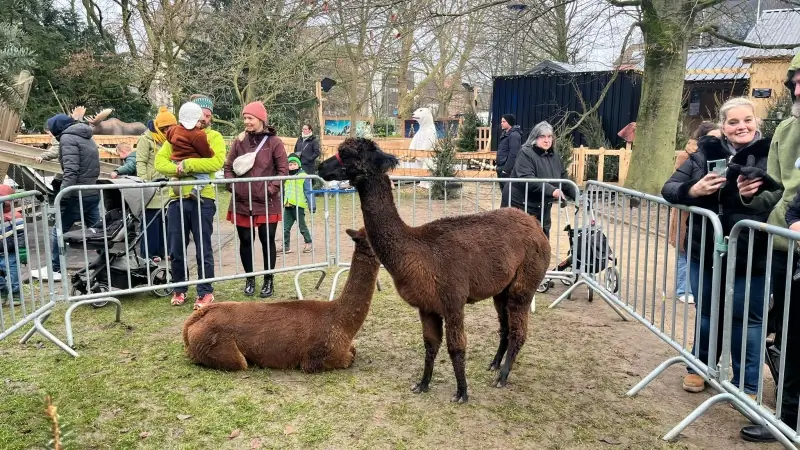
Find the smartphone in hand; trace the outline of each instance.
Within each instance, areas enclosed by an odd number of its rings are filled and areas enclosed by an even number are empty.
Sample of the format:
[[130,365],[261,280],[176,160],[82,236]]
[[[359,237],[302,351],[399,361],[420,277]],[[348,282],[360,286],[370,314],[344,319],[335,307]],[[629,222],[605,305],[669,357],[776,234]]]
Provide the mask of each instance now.
[[708,173],[715,173],[720,176],[725,177],[727,170],[727,160],[723,159],[707,161]]

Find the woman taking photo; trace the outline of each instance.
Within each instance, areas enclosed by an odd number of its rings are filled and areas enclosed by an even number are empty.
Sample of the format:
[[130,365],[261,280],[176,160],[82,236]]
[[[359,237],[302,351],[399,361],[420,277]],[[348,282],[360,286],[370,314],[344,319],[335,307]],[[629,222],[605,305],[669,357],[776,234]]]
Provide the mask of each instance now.
[[[698,150],[690,155],[663,186],[662,195],[670,203],[705,208],[718,215],[726,236],[738,221],[748,219],[765,222],[773,206],[759,210],[746,206],[744,201],[763,188],[766,180],[762,178],[746,179],[731,169],[747,165],[749,156],[757,167],[765,167],[770,144],[769,139],[762,138],[753,104],[745,98],[732,98],[720,106],[719,117],[722,137],[705,136],[698,139]],[[752,269],[749,285],[749,309],[745,312],[746,278],[749,233],[742,233],[739,237],[733,305],[733,340],[732,344],[733,384],[741,386],[747,394],[755,397],[758,387],[765,279],[766,234],[754,233]],[[695,217],[683,244],[688,252],[690,284],[699,311],[700,335],[695,337],[693,351],[706,364],[716,364],[708,359],[713,274],[712,266],[715,247],[713,227],[707,224],[703,235],[703,218]],[[704,379],[690,368],[683,382],[683,389],[689,392],[702,392],[705,388]],[[741,361],[743,321],[746,317],[747,331],[745,360]],[[726,270],[722,270],[720,283],[721,303],[728,300],[724,298]],[[719,331],[715,345],[719,357],[723,333]],[[724,304],[719,305],[719,323],[722,328]],[[740,368],[744,364],[744,380],[739,380]],[[698,285],[702,271],[703,286]],[[710,164],[718,169],[709,170]]]
[[[281,181],[269,182],[233,183],[229,186],[233,193],[227,217],[236,227],[240,243],[240,257],[246,273],[253,273],[253,252],[256,231],[262,246],[262,253],[265,271],[275,268],[276,258],[275,235],[283,207],[281,201]],[[246,129],[234,141],[228,154],[224,169],[225,179],[239,178],[232,169],[235,159],[248,153],[257,152],[252,168],[240,176],[244,178],[278,176],[288,176],[288,163],[284,145],[273,128],[267,126],[267,112],[262,102],[252,102],[245,107],[242,114]],[[265,299],[273,294],[273,274],[267,274],[259,295]],[[244,289],[244,295],[251,296],[255,294],[255,277],[247,277]]]

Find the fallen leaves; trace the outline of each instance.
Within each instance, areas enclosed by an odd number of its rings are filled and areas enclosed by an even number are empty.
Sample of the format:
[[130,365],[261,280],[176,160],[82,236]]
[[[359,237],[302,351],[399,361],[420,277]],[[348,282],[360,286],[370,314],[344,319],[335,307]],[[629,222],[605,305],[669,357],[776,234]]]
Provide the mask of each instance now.
[[295,431],[291,424],[287,424],[284,428],[284,434],[286,435],[290,435],[294,433]]
[[192,415],[184,414],[179,414],[176,416],[178,420],[184,421],[192,417]]
[[148,431],[143,431],[145,432],[141,432],[139,436],[141,439],[145,439],[151,436],[152,433]]
[[232,431],[228,437],[229,441],[230,440],[234,439],[240,436],[241,432],[241,430],[240,429],[236,429]]

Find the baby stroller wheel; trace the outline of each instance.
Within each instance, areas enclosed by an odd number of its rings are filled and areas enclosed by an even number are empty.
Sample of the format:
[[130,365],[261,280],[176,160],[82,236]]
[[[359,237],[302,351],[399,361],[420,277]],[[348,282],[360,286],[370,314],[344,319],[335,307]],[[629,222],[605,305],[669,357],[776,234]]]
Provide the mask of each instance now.
[[[571,280],[561,278],[563,279],[560,280],[564,286],[570,286],[575,283]],[[570,274],[572,273],[572,268],[573,267],[569,266],[563,269],[563,272]]]
[[537,288],[536,291],[538,293],[544,293],[548,291],[550,289],[552,282],[550,279],[545,278],[540,284]]
[[[168,272],[168,269],[161,267],[151,272],[151,286],[157,286],[167,284],[172,277],[171,271]],[[166,297],[172,295],[174,288],[157,288],[152,291],[157,296],[162,297]]]
[[609,267],[606,271],[605,286],[608,291],[612,293],[617,293],[619,288],[619,271],[614,267]]
[[[102,283],[98,283],[92,288],[92,293],[101,293],[110,291],[108,285]],[[101,308],[106,306],[110,302],[101,300],[90,304],[94,308]]]

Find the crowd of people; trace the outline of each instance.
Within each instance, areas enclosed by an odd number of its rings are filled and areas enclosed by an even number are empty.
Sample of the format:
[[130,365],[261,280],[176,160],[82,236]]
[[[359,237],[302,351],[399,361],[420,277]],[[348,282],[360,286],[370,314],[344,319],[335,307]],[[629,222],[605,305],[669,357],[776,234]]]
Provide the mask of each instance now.
[[[771,343],[776,355],[785,354],[785,364],[781,420],[793,429],[797,426],[800,383],[800,308],[789,308],[789,317],[783,317],[784,303],[800,301],[800,277],[793,277],[796,268],[788,265],[790,245],[786,239],[774,236],[771,256],[768,252],[768,235],[762,232],[748,233],[739,235],[733,294],[725,297],[726,271],[716,281],[712,275],[715,248],[714,229],[698,218],[690,222],[689,215],[675,210],[668,241],[678,249],[675,293],[678,301],[697,305],[700,334],[695,337],[693,351],[705,365],[718,363],[709,359],[711,321],[712,283],[720,283],[717,287],[722,295],[718,324],[723,325],[724,302],[731,301],[733,310],[731,355],[733,370],[732,383],[756,400],[764,360],[761,353],[763,335],[775,336]],[[720,107],[718,123],[703,122],[696,130],[684,151],[677,156],[675,170],[663,186],[662,197],[670,203],[707,209],[717,215],[727,237],[737,222],[748,219],[800,232],[800,87],[800,58],[800,54],[792,60],[786,82],[793,102],[792,117],[782,121],[771,137],[763,136],[759,128],[762,121],[751,101],[744,97],[731,98]],[[560,159],[553,156],[553,128],[545,122],[535,125],[526,142],[521,144],[521,132],[513,115],[505,114],[501,120],[502,133],[498,145],[497,178],[568,178]],[[551,203],[565,197],[574,198],[577,193],[548,183],[514,183],[501,181],[504,205],[520,208],[537,217],[549,235]],[[741,438],[754,442],[770,442],[776,440],[767,429],[757,424],[741,429]],[[704,379],[690,367],[682,383],[683,390],[694,393],[701,392],[707,387]],[[717,358],[721,358],[723,333],[716,333]],[[767,318],[762,315],[769,297],[770,292],[773,302]],[[771,258],[771,274],[766,270]]]
[[[214,104],[208,96],[195,95],[180,107],[177,117],[165,107],[161,107],[138,140],[135,149],[128,144],[119,144],[116,151],[123,163],[110,174],[111,178],[134,176],[146,182],[164,179],[195,182],[170,187],[166,193],[157,193],[145,206],[141,221],[142,225],[141,256],[159,264],[167,257],[174,282],[186,282],[187,272],[185,257],[190,239],[194,241],[199,281],[214,278],[214,249],[211,238],[217,209],[216,198],[217,188],[209,182],[221,171],[226,179],[313,174],[320,154],[320,145],[311,125],[305,124],[292,154],[288,156],[282,141],[268,124],[268,113],[262,102],[252,102],[244,107],[242,114],[245,129],[236,137],[228,150],[222,135],[212,128]],[[274,270],[278,251],[290,252],[291,229],[296,222],[305,244],[302,252],[311,253],[312,238],[305,221],[307,211],[316,212],[311,180],[306,178],[267,182],[231,182],[223,185],[233,194],[226,217],[236,228],[242,265],[247,273],[254,272],[254,247],[256,234],[261,242],[264,270]],[[73,186],[94,186],[100,175],[99,153],[90,126],[82,122],[80,113],[71,115],[58,114],[47,121],[47,130],[54,142],[37,160],[59,160],[63,173],[52,182],[55,192]],[[61,231],[68,232],[77,221],[90,227],[100,221],[100,197],[98,189],[68,191],[61,200]],[[61,280],[61,261],[55,228],[51,237],[52,257],[51,266],[32,271],[32,277]],[[198,309],[214,301],[214,288],[210,282],[197,283],[194,308]],[[0,288],[13,293],[13,301],[18,303],[18,272],[15,267],[7,277],[0,277]],[[176,306],[186,303],[188,286],[175,288],[171,303]],[[265,299],[273,294],[273,275],[265,276],[259,295]],[[243,293],[249,296],[255,295],[255,277],[246,277]],[[282,250],[276,249],[275,241],[277,226],[282,220],[284,225]],[[0,264],[16,265],[9,252],[0,254]],[[236,173],[236,160],[249,160],[245,171]],[[16,240],[7,240],[5,247],[13,250]]]

